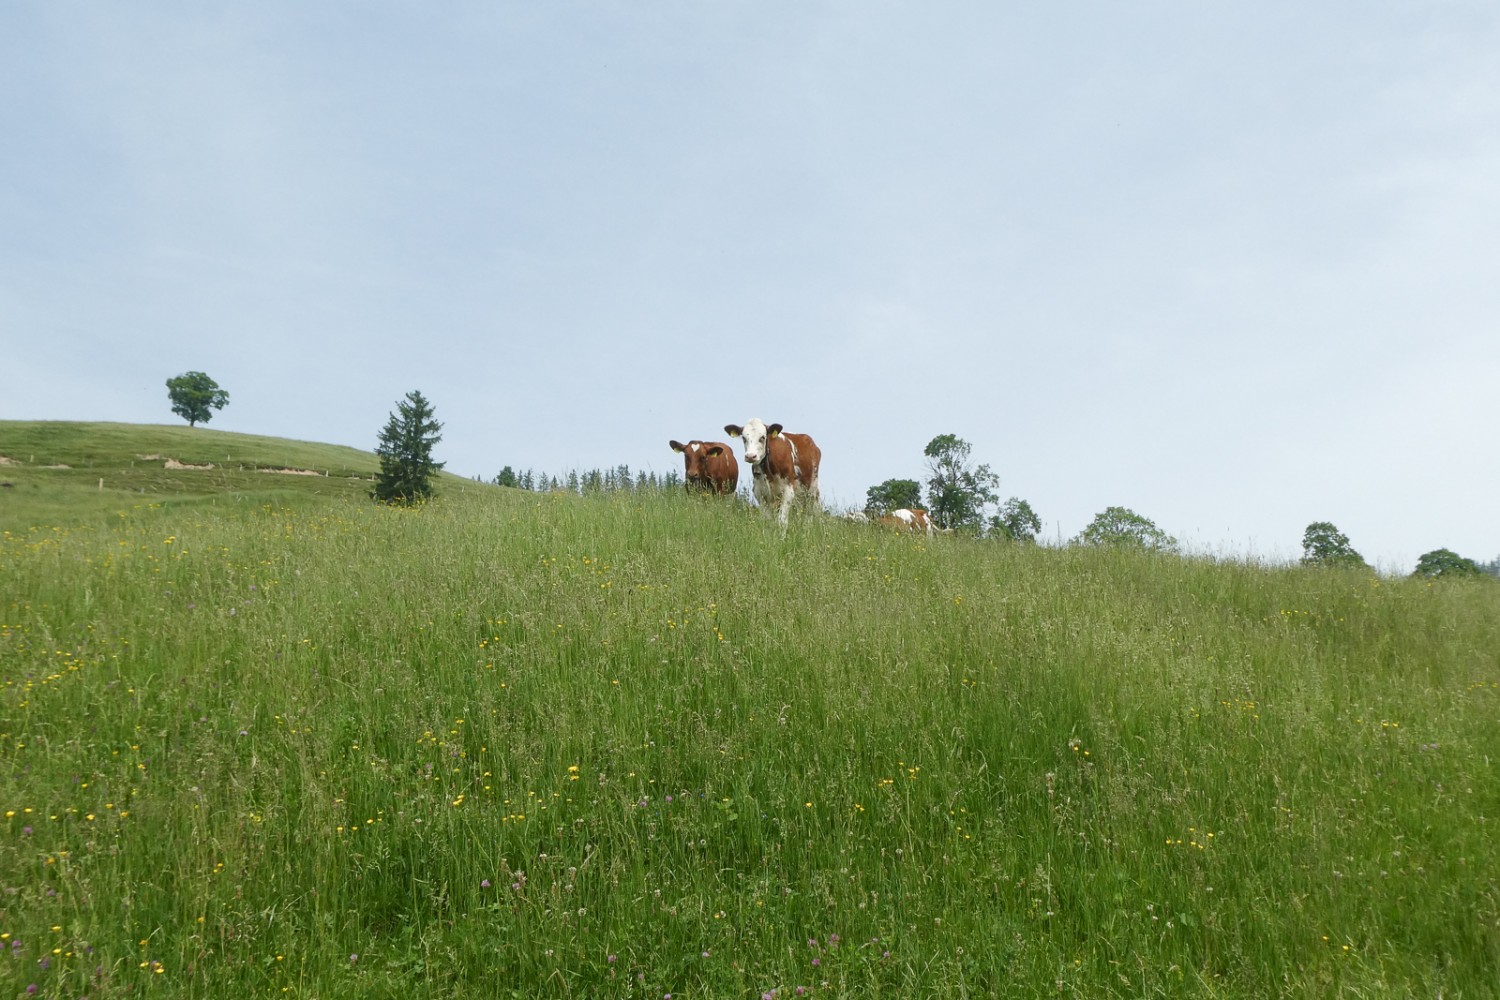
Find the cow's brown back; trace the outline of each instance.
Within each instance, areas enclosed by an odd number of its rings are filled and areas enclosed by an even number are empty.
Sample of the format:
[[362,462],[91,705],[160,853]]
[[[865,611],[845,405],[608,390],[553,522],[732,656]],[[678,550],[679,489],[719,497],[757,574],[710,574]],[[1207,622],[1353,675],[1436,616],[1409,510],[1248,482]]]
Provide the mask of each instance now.
[[811,487],[818,477],[821,455],[820,449],[809,435],[783,432],[768,440],[768,461],[772,474],[778,478],[796,482],[805,487]]

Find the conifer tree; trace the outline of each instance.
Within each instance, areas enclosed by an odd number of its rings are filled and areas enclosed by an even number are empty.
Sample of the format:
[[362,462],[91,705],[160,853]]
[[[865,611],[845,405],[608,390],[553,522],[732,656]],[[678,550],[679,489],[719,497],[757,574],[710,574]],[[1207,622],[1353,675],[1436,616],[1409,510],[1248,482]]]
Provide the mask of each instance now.
[[432,460],[432,448],[441,438],[440,431],[442,424],[434,420],[432,406],[419,391],[412,391],[400,402],[380,435],[376,452],[380,459],[380,468],[372,495],[377,501],[410,505],[422,501],[432,494],[432,479],[445,464]]

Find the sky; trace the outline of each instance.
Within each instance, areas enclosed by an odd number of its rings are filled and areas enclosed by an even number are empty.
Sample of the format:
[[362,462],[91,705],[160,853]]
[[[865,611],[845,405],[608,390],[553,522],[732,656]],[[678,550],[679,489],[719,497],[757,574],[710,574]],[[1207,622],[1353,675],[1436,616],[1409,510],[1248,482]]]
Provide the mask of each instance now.
[[211,428],[372,448],[400,398],[421,390],[445,426],[435,456],[460,476],[615,467],[680,472],[668,440],[724,440],[723,425],[758,417],[819,441],[825,502],[849,509],[886,478],[926,479],[926,442],[953,433],[1041,516],[1046,541],[1067,541],[1110,505],[1132,508],[1197,552],[1274,562],[1298,558],[1306,525],[1331,520],[1377,568],[1404,573],[1433,548],[1489,561],[1500,544],[1500,6],[1489,0],[1267,2],[717,2],[149,3],[22,1],[0,10],[0,419],[174,423],[164,381],[187,370],[208,372],[231,396]]

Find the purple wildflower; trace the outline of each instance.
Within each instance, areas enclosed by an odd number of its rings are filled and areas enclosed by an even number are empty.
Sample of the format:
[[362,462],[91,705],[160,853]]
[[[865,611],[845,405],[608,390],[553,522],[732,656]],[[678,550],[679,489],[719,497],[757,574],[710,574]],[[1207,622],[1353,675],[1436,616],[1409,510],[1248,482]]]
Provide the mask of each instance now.
[[485,879],[481,881],[480,885],[482,889],[487,889],[491,887],[491,883],[489,879]]

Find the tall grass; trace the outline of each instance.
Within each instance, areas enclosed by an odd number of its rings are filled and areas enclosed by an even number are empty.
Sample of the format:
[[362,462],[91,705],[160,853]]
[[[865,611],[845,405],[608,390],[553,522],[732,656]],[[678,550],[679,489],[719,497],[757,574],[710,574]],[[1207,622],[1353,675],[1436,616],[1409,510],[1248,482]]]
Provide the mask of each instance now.
[[749,509],[671,494],[557,498],[497,489],[406,511],[353,501],[234,509],[131,510],[106,522],[8,535],[0,546],[0,948],[0,991],[50,996],[583,997],[1412,995],[1486,997],[1500,992],[1500,868],[1493,825],[1500,810],[1500,595],[1488,581],[1431,584],[1124,553],[920,540],[826,519],[794,519],[787,535]]

